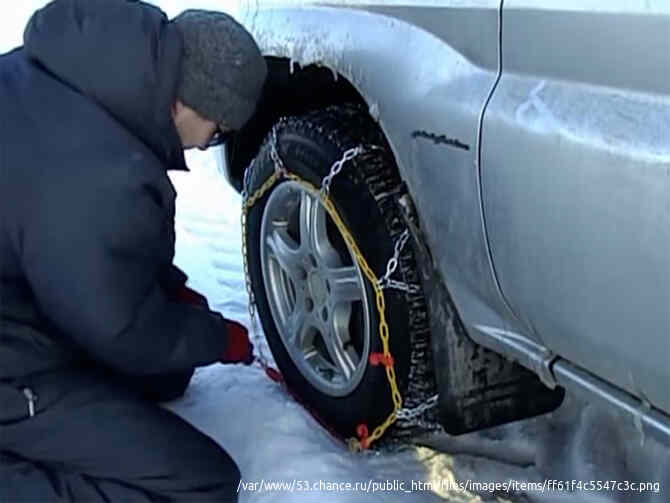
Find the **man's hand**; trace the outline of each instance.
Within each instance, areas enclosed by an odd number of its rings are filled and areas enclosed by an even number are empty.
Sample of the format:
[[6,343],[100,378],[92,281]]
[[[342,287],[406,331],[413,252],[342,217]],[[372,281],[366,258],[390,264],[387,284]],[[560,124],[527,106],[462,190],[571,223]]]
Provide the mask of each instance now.
[[221,359],[222,363],[243,363],[249,365],[254,362],[253,350],[253,346],[249,340],[247,329],[239,323],[231,320],[226,319],[225,322],[227,330],[228,344],[227,348]]
[[[221,363],[242,363],[249,365],[254,362],[253,351],[253,346],[249,340],[247,329],[239,323],[231,320],[225,319],[225,323],[228,341],[227,349],[221,359]],[[209,306],[206,297],[192,289],[184,286],[175,291],[170,300],[188,304],[205,309],[209,310]]]

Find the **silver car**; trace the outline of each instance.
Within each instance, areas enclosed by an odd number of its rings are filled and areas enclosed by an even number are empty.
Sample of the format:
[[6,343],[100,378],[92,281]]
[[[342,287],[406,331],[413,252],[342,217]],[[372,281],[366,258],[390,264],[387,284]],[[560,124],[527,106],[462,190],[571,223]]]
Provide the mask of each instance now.
[[368,444],[387,431],[411,434],[440,427],[451,433],[463,433],[551,411],[560,405],[566,389],[632,414],[645,433],[670,440],[670,3],[663,0],[455,0],[447,1],[342,2],[244,9],[242,19],[267,57],[271,75],[255,118],[226,145],[220,163],[231,183],[246,196],[245,244],[250,290],[275,359],[290,387],[326,422],[343,435]]

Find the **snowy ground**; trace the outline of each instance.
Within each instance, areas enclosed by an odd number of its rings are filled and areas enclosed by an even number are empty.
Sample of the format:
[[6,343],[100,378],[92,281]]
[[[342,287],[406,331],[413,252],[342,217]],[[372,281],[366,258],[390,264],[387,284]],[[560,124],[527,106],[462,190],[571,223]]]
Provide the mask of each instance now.
[[[326,502],[395,501],[429,502],[434,501],[539,501],[543,502],[592,501],[670,501],[667,491],[670,486],[670,451],[639,435],[629,419],[623,420],[568,396],[565,404],[553,414],[457,438],[441,435],[424,440],[424,446],[412,446],[401,452],[351,454],[257,367],[215,365],[198,370],[185,396],[166,406],[218,441],[239,464],[245,482],[322,481],[327,484],[375,481],[411,489],[413,482],[432,482],[435,490],[362,492],[323,491],[319,493],[240,491],[241,503],[322,501]],[[177,245],[175,262],[190,275],[189,285],[206,294],[212,307],[225,315],[249,324],[240,249],[240,200],[217,171],[212,153],[189,152],[187,158],[193,172],[170,174],[177,189]],[[447,482],[545,481],[647,481],[659,483],[660,493],[639,494],[607,491],[566,493],[529,491],[505,498],[485,490],[476,496],[472,491],[446,490]],[[20,44],[22,31],[31,12],[47,3],[43,0],[29,0],[3,5],[0,17],[0,54]],[[171,17],[187,7],[206,7],[238,12],[239,2],[220,0],[156,0]],[[255,345],[267,348],[259,333]]]

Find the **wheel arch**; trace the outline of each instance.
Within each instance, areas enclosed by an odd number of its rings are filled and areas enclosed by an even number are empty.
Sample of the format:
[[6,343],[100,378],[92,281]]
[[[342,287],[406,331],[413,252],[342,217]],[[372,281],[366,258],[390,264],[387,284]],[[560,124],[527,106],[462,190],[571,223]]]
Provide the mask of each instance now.
[[[468,31],[462,26],[481,19],[477,8],[447,5],[438,9],[418,5],[400,10],[382,6],[352,7],[307,6],[251,10],[240,17],[240,22],[252,33],[268,63],[269,73],[263,96],[255,114],[233,142],[222,149],[220,166],[234,187],[241,191],[243,173],[275,121],[283,115],[296,115],[321,107],[340,104],[347,101],[365,105],[383,133],[395,157],[401,178],[405,179],[411,164],[406,146],[413,131],[425,129],[435,90],[443,88],[445,82],[462,82],[479,79],[482,70],[493,70],[497,63],[485,49],[488,42],[470,43]],[[468,130],[467,135],[458,139],[474,146],[476,139],[476,109],[472,117],[457,128]],[[468,86],[455,85],[453,94],[440,91],[440,100],[449,99],[455,105],[470,97],[458,95],[469,93]],[[449,20],[445,27],[435,19]],[[493,6],[499,0],[484,0]]]
[[366,101],[350,81],[335,71],[315,63],[304,66],[298,65],[288,57],[274,56],[266,56],[268,75],[261,100],[253,117],[220,151],[220,166],[228,180],[238,192],[241,192],[244,173],[252,159],[257,155],[263,140],[280,117],[298,115],[320,108],[349,102],[365,105]]

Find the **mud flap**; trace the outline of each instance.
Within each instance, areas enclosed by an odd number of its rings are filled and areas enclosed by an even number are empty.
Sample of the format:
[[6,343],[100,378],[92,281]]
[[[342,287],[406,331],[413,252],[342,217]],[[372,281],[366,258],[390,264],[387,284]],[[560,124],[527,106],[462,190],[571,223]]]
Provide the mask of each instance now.
[[438,419],[445,431],[451,434],[461,434],[549,412],[555,409],[562,403],[564,392],[563,388],[548,389],[534,373],[494,352],[475,343],[467,334],[447,289],[427,247],[411,200],[406,193],[399,201],[408,227],[413,238],[416,260],[426,298],[430,323],[432,347],[436,378],[439,391],[438,410]]

